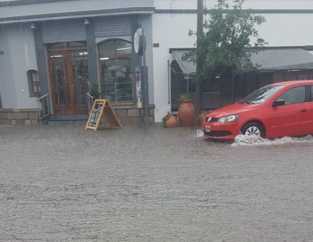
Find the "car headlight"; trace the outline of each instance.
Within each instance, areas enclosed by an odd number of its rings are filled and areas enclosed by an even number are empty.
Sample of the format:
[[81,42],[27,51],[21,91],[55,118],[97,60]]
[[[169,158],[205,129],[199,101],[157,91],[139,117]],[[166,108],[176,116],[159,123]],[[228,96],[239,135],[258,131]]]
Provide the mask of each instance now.
[[237,121],[239,119],[239,115],[227,115],[229,116],[225,116],[218,119],[218,122],[221,123],[228,123]]
[[212,121],[213,118],[211,117],[207,117],[206,119],[206,123],[207,121],[208,123]]

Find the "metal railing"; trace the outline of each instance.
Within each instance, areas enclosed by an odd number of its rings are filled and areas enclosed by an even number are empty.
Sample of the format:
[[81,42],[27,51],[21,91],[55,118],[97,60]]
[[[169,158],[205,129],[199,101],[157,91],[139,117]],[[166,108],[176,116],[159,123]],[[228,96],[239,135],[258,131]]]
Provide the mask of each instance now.
[[90,111],[93,105],[94,100],[95,98],[88,92],[87,91],[86,96],[87,100],[88,112]]
[[41,104],[41,108],[40,117],[41,120],[47,119],[50,115],[49,98],[49,94],[47,93],[43,95],[44,96],[39,97],[39,100]]

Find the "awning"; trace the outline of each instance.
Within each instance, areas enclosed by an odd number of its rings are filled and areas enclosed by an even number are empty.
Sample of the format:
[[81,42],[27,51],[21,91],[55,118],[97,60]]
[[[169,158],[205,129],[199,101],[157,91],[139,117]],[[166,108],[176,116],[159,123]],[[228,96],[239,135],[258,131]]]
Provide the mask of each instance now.
[[[251,62],[256,66],[259,71],[269,71],[308,70],[313,70],[313,52],[309,51],[299,48],[269,48],[260,50],[256,52],[252,50],[251,57]],[[182,72],[188,75],[196,73],[196,64],[193,62],[185,59],[184,56],[191,50],[171,50],[173,61],[176,61]]]
[[173,60],[174,61],[176,61],[182,72],[183,73],[187,75],[191,75],[195,73],[196,73],[196,65],[193,61],[187,60],[186,61],[185,55],[189,53],[191,51],[185,50],[176,50],[171,52]]
[[250,56],[252,62],[257,68],[262,71],[267,70],[271,71],[286,70],[313,70],[313,56],[312,52],[299,48],[282,48],[280,49],[267,49],[259,50],[256,52],[252,52],[251,57]]

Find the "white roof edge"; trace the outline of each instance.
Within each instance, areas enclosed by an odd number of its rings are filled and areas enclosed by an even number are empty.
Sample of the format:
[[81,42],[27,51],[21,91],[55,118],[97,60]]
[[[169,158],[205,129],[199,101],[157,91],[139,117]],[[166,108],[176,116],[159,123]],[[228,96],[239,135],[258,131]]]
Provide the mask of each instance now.
[[23,18],[16,20],[1,20],[1,17],[0,20],[0,25],[6,24],[23,23],[28,23],[46,21],[60,20],[73,19],[85,18],[98,17],[116,16],[123,15],[148,15],[153,14],[153,11],[124,11],[126,12],[107,13],[99,14],[95,14],[89,13],[91,14],[74,15],[66,16],[67,15],[62,16],[58,16],[52,17],[54,16],[44,17],[39,17],[23,19]]

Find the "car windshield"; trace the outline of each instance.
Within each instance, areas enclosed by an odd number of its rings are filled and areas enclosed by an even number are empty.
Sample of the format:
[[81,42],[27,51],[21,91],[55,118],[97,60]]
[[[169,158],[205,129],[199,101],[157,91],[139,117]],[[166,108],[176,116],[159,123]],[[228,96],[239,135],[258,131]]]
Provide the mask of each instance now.
[[253,104],[259,104],[263,103],[275,94],[276,92],[282,88],[282,86],[280,85],[270,85],[263,87],[255,91],[249,95],[241,101],[242,103]]

